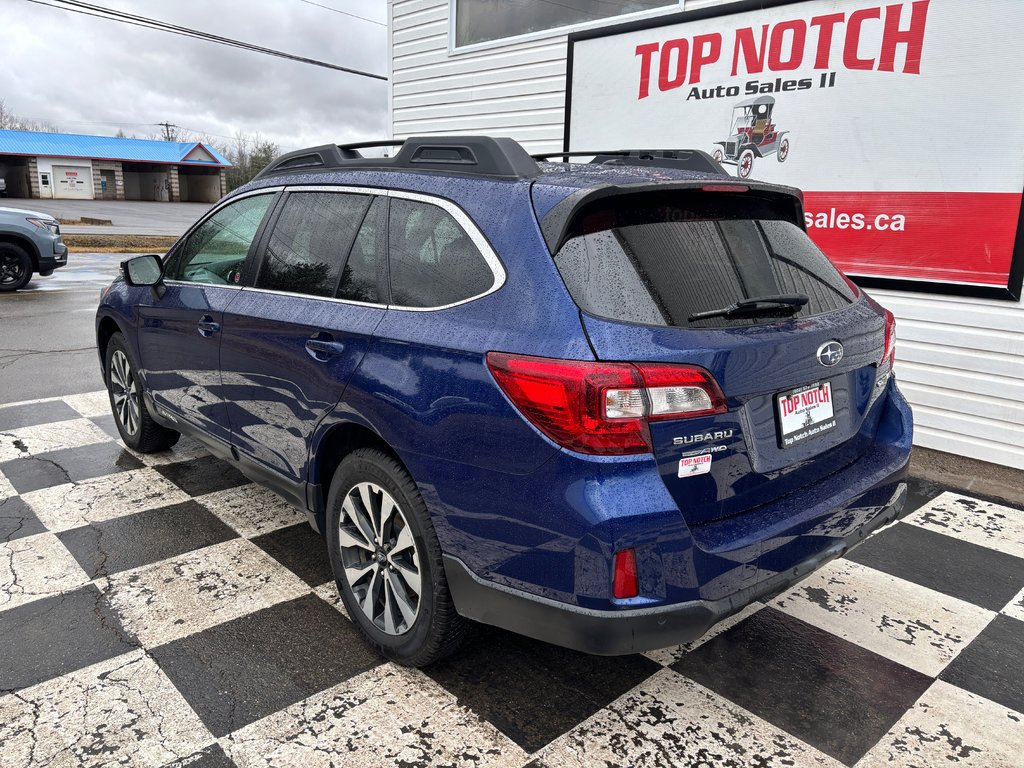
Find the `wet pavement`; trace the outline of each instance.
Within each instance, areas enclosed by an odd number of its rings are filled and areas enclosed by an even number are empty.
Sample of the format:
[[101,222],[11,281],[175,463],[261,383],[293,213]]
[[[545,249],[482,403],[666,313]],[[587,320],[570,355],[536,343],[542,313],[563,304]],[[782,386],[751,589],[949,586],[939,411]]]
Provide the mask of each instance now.
[[103,386],[96,354],[94,319],[101,289],[112,281],[119,271],[119,264],[130,255],[71,253],[67,266],[56,270],[50,277],[35,276],[26,288],[19,291],[0,293],[0,403],[91,391]]
[[88,392],[0,409],[0,765],[381,766],[881,766],[1019,766],[1024,732],[1024,511],[912,479],[914,513],[787,592],[745,610],[694,644],[617,659],[587,656],[486,628],[456,657],[419,672],[386,663],[363,646],[339,603],[321,539],[305,524],[303,515],[186,439],[162,454],[136,455],[119,444],[104,392]]

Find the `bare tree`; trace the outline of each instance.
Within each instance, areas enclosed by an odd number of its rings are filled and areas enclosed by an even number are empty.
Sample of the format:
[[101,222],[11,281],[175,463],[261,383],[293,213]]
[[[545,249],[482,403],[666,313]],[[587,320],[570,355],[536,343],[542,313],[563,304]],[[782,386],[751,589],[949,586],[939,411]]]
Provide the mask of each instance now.
[[229,191],[243,185],[249,181],[272,161],[279,153],[279,147],[274,143],[257,132],[250,134],[238,130],[229,146],[219,146],[215,143],[210,142],[231,161],[233,167],[227,170],[227,184]]
[[0,99],[0,129],[13,129],[15,119],[6,104],[5,100]]
[[45,121],[31,120],[18,116],[8,107],[3,99],[0,99],[0,129],[59,133],[63,131],[53,124]]

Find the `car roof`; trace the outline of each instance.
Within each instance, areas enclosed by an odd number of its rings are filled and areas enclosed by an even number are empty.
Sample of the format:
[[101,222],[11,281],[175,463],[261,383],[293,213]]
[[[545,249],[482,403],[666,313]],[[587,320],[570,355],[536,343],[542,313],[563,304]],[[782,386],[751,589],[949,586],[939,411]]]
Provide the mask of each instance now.
[[[419,193],[449,199],[475,217],[492,218],[495,211],[509,203],[508,185],[529,186],[528,197],[550,247],[558,245],[574,210],[585,203],[607,196],[664,190],[704,188],[713,191],[734,191],[784,196],[793,202],[796,220],[803,221],[801,192],[793,188],[732,177],[704,151],[688,149],[659,149],[557,152],[531,156],[513,139],[484,136],[417,137],[349,145],[327,145],[291,152],[275,160],[249,183],[227,197],[231,198],[258,189],[289,187],[351,187]],[[402,147],[393,157],[376,158],[363,156],[359,150],[369,146]],[[566,162],[580,155],[591,162]]]
[[[510,183],[508,179],[445,171],[427,170],[417,171],[353,168],[303,172],[281,173],[260,178],[246,185],[245,189],[270,186],[325,185],[346,185],[418,190],[424,179],[443,177],[453,182],[464,181],[491,181],[498,184]],[[581,189],[609,184],[648,182],[652,183],[720,179],[721,175],[670,168],[605,164],[541,162],[539,166],[540,173],[535,177],[523,180],[547,185]]]

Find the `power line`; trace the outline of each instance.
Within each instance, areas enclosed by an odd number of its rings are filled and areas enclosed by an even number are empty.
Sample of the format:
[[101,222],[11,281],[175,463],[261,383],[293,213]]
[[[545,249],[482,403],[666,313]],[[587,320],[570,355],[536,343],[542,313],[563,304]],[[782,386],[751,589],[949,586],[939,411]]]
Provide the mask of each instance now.
[[299,0],[300,2],[327,10],[340,14],[363,20],[371,23],[386,27],[387,26],[386,22],[382,22],[332,7],[308,0]]
[[388,80],[387,76],[346,67],[319,60],[301,56],[236,40],[138,15],[126,13],[76,0],[55,0],[49,3],[42,0],[25,0],[30,3],[117,22],[165,32],[277,57],[378,80]]

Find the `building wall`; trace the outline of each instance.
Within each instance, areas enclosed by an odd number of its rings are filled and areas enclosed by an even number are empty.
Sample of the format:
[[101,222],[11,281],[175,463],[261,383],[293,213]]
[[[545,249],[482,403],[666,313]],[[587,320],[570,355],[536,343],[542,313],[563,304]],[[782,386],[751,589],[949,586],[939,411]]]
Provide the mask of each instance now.
[[[41,190],[40,179],[38,171],[38,159],[31,156],[28,160],[29,175],[30,197],[39,199],[41,196]],[[52,187],[47,191],[52,195]]]
[[[124,186],[121,162],[117,161],[108,161],[94,160],[92,164],[93,170],[93,186],[95,198],[109,200],[124,199]],[[107,181],[105,190],[103,181]]]
[[183,173],[179,172],[178,176],[180,191],[180,201],[185,202],[216,202],[221,196],[221,173]]
[[[129,164],[123,171],[125,196],[129,200],[135,200],[169,202],[171,193],[168,187],[169,178],[167,169],[175,166],[142,165],[148,170],[135,170],[139,166]],[[151,170],[158,167],[166,170]]]
[[36,157],[37,166],[36,177],[37,184],[41,174],[46,173],[50,175],[50,188],[55,197],[58,193],[57,180],[53,171],[54,166],[74,168],[79,171],[79,178],[87,185],[88,197],[94,198],[92,160],[66,158]]
[[[916,413],[915,444],[1024,469],[1024,303],[875,290],[870,293],[898,317],[897,376]],[[562,150],[567,38],[561,33],[472,51],[449,53],[449,4],[447,0],[389,0],[392,131],[396,139],[412,135],[485,133],[513,136],[532,152]],[[725,0],[687,0],[687,10],[719,4]]]

